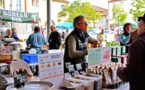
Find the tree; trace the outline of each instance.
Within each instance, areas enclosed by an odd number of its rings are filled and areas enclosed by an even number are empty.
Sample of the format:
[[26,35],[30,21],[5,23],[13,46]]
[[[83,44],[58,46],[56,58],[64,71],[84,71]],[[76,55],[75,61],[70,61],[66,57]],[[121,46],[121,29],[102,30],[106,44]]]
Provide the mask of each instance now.
[[65,21],[72,22],[72,21],[74,18],[75,17],[79,15],[84,15],[86,18],[89,24],[91,24],[95,25],[97,23],[97,19],[98,20],[101,18],[102,14],[101,12],[97,12],[95,9],[91,8],[91,6],[89,2],[85,2],[81,3],[78,1],[74,1],[72,4],[68,5],[65,6],[63,10],[58,13],[58,21],[61,21],[63,19],[64,20],[65,18]]
[[125,23],[127,16],[127,14],[122,7],[123,5],[123,3],[113,3],[113,8],[112,9],[113,15],[113,19],[111,19],[115,22],[113,23],[120,25],[118,24],[122,24]]
[[140,16],[144,16],[143,15],[145,12],[145,4],[144,6],[145,0],[132,0],[131,6],[133,7],[130,9],[130,13],[133,15],[133,19],[136,23],[138,17]]

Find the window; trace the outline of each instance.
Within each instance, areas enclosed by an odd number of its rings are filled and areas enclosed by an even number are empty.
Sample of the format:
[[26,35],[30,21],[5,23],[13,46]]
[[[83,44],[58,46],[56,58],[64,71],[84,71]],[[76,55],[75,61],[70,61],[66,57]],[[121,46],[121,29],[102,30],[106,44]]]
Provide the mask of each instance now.
[[16,9],[17,11],[21,11],[21,0],[16,0]]
[[36,0],[36,7],[39,7],[39,0]]
[[35,0],[32,0],[32,6],[35,6]]
[[0,6],[1,8],[5,8],[5,1],[4,0],[0,0]]
[[10,10],[12,10],[12,0],[10,0],[10,4],[9,7],[10,5]]
[[32,0],[32,6],[37,7],[39,7],[39,0]]
[[61,5],[61,10],[63,10],[65,6],[66,5]]

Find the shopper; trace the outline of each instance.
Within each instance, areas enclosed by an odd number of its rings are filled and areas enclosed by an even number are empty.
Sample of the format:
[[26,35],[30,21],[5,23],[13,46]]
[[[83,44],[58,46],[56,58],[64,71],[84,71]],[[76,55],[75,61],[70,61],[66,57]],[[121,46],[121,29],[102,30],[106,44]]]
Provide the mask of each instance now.
[[[16,28],[12,28],[12,36],[15,37],[16,37],[16,41],[20,40],[19,39],[19,38],[16,32]],[[13,50],[18,50],[18,44],[14,44]]]
[[[70,62],[71,62],[72,66],[73,64],[76,70],[76,64],[82,63],[82,65],[86,62],[86,58],[84,57],[88,54],[87,45],[89,43],[91,43],[95,45],[96,46],[98,42],[96,42],[98,41],[94,39],[89,36],[87,32],[87,27],[88,25],[86,20],[84,16],[80,15],[76,17],[75,17],[73,21],[74,29],[68,36],[65,41],[65,46],[64,61],[64,72],[68,72],[67,67],[66,69],[65,63]],[[85,70],[85,66],[81,67],[84,69],[82,70]]]
[[16,28],[12,28],[12,36],[17,38],[15,39],[18,41],[19,40],[18,36],[16,32]]
[[130,23],[126,23],[125,25],[124,23],[123,30],[124,31],[119,37],[120,45],[123,46],[123,45],[127,45],[132,43],[131,35],[132,25]]
[[[42,49],[42,45],[48,45],[48,43],[46,39],[44,37],[40,32],[40,29],[37,25],[34,29],[34,33],[29,36],[26,42],[27,46],[27,48],[31,48],[29,49],[34,48],[36,49],[36,53],[40,54]],[[38,65],[36,65],[36,73],[35,71],[34,75],[38,75],[39,69],[38,70]],[[32,68],[32,67],[31,66],[31,68]]]
[[64,38],[65,32],[62,32],[61,38],[64,40]]
[[61,44],[61,34],[60,36],[59,32],[57,32],[54,25],[51,25],[51,33],[48,40],[49,44],[49,48],[50,50],[53,49],[59,49],[59,48]]
[[106,47],[107,35],[105,33],[104,29],[102,27],[101,33],[98,34],[97,39],[100,43],[102,47]]
[[65,34],[64,35],[64,39],[66,39],[69,34],[69,29],[67,29]]
[[43,35],[40,34],[40,29],[37,25],[34,29],[34,33],[29,36],[26,42],[28,49],[30,47],[31,48],[35,48],[37,53],[41,53],[42,45],[48,45],[48,43],[46,39],[45,39]]
[[7,38],[14,38],[14,41],[18,41],[19,40],[18,36],[13,35],[13,34],[12,30],[8,29],[7,29],[6,33],[8,34],[4,37]]
[[[13,38],[13,40],[7,40],[9,41],[5,40],[3,41],[7,44],[5,44],[6,46],[13,42],[18,41],[19,40],[18,36],[16,36],[12,34],[12,30],[11,29],[7,29],[6,33],[8,34],[4,37],[7,38]],[[17,50],[18,46],[15,44],[10,45],[12,46],[12,50]],[[8,47],[7,48],[8,50]]]
[[145,54],[144,56],[145,52],[145,15],[142,17],[138,17],[138,31],[139,37],[138,35],[137,40],[132,43],[129,49],[128,57],[127,62],[127,63],[126,67],[120,67],[117,72],[119,77],[124,81],[129,81],[130,85],[130,90],[145,90]]

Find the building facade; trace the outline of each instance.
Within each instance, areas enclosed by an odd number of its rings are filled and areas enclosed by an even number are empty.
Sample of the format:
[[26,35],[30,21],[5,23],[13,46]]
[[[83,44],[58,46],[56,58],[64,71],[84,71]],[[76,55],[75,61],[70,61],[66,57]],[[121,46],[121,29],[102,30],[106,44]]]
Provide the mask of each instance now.
[[[47,11],[46,0],[0,0],[0,7],[1,9],[12,10],[16,11],[25,12],[38,13],[38,17],[39,25],[45,27],[46,27],[47,23]],[[52,0],[51,5],[51,21],[52,19],[53,23],[57,24],[58,23],[57,19],[58,20],[57,16],[58,12],[60,12],[66,4],[70,3],[69,2],[64,0]],[[18,35],[23,35],[21,36],[25,35],[29,36],[29,34],[33,33],[32,28],[30,28],[34,25],[32,24],[20,23],[8,22],[10,23],[6,22],[5,24],[9,24],[12,26],[7,28],[15,27],[17,30]]]

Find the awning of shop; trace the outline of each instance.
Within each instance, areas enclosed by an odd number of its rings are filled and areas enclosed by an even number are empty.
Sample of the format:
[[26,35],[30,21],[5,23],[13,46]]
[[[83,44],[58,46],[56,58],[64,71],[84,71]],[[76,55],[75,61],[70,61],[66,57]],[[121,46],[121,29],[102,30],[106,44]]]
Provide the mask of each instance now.
[[0,9],[0,20],[3,21],[12,22],[25,23],[38,23],[38,14],[36,13],[32,13],[24,12],[14,11],[8,10]]

